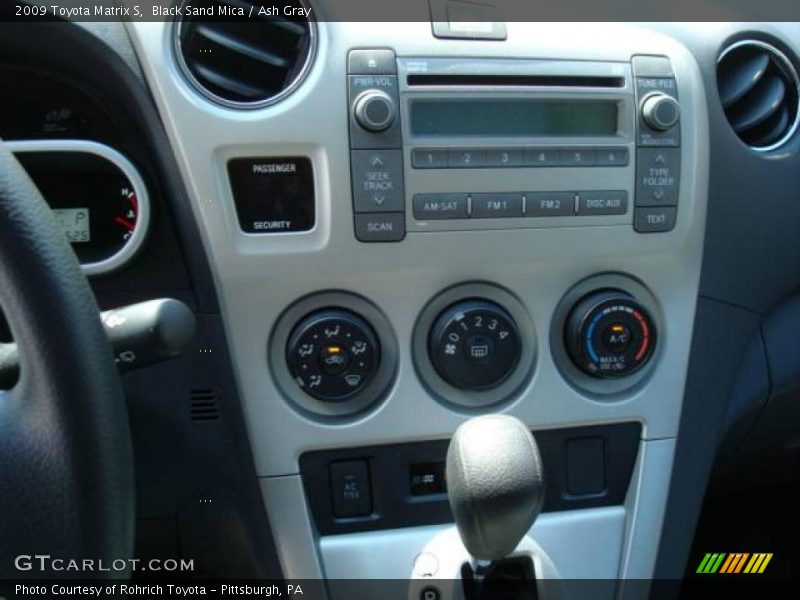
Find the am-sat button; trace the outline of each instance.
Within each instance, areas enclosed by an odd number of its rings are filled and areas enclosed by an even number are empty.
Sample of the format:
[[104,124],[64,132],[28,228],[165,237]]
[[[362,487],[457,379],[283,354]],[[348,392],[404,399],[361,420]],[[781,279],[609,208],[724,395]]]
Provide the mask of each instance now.
[[464,219],[468,217],[468,207],[467,194],[452,193],[448,194],[415,194],[413,201],[413,205],[414,219],[420,220]]

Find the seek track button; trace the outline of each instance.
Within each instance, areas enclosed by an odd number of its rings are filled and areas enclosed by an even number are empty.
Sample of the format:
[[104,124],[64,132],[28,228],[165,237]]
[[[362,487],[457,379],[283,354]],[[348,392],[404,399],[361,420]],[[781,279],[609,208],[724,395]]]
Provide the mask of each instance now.
[[403,212],[404,205],[402,152],[398,150],[354,150],[351,157],[354,207],[356,213],[369,212]]

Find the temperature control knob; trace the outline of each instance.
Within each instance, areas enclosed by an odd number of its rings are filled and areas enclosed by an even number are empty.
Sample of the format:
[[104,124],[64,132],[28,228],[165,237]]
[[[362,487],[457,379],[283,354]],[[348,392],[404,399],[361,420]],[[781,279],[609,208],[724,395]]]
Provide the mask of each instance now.
[[384,91],[374,89],[365,91],[358,96],[354,103],[354,115],[357,122],[361,127],[371,132],[380,132],[389,129],[395,121],[397,112],[394,100]]
[[515,322],[508,312],[498,305],[488,301],[475,299],[460,302],[446,309],[436,320],[429,335],[429,353],[432,364],[441,378],[455,388],[467,390],[487,390],[498,386],[511,374],[519,362],[521,348],[519,331]]
[[566,345],[572,361],[581,370],[592,377],[603,378],[622,377],[633,373],[646,364],[652,355],[656,342],[656,329],[652,319],[643,307],[627,293],[613,290],[592,293],[579,302],[568,318],[566,329]]
[[657,92],[647,96],[642,100],[641,111],[643,120],[650,128],[656,131],[666,131],[672,128],[678,123],[680,116],[680,108],[678,103],[674,98],[663,93]]
[[367,322],[349,311],[337,309],[330,309],[315,313],[307,317],[294,328],[287,345],[287,361],[292,375],[305,392],[316,399],[328,402],[343,401],[353,396],[366,387],[376,374],[380,359],[380,346],[376,335]]

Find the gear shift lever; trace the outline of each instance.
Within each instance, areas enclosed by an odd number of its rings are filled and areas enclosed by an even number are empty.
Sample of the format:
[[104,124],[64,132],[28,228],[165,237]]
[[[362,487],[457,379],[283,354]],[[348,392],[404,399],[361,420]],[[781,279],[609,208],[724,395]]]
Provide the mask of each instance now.
[[529,429],[518,418],[502,415],[488,415],[471,419],[460,426],[455,433],[448,450],[446,463],[449,500],[463,544],[472,557],[479,561],[499,561],[512,553],[531,527],[541,510],[544,498],[543,470],[537,445]]

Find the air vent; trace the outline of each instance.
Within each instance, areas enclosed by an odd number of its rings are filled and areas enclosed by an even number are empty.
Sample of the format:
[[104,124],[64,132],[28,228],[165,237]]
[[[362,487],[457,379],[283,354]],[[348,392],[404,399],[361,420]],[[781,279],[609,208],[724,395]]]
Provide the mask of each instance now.
[[[315,52],[316,40],[314,24],[307,16],[307,9],[297,0],[273,5],[264,0],[184,0],[182,7],[183,15],[177,23],[175,41],[179,64],[189,80],[203,95],[220,104],[233,108],[258,108],[278,102],[297,88],[309,69]],[[298,16],[284,16],[291,12]]]
[[214,389],[198,389],[190,391],[190,416],[192,421],[211,421],[219,419],[218,396],[218,391]]
[[794,134],[798,125],[800,96],[798,92],[800,85],[796,70],[786,55],[765,42],[747,40],[736,43],[726,49],[719,59],[717,76],[720,99],[727,118],[737,135],[749,146],[758,151],[769,151],[781,146]]

